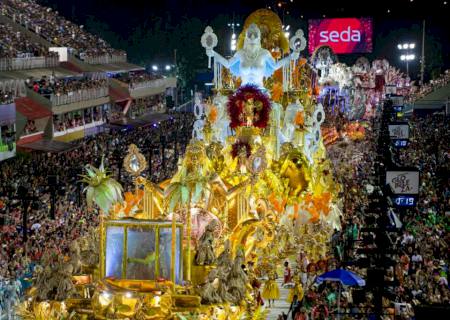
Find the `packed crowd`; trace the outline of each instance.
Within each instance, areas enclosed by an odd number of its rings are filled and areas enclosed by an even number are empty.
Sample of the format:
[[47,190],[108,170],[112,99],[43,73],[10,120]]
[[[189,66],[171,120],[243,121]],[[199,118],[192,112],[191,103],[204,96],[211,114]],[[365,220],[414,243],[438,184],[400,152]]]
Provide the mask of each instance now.
[[8,24],[0,23],[0,58],[28,58],[32,57],[53,56],[57,56],[57,53],[51,52],[41,44],[34,42],[20,32],[14,31],[12,27]]
[[67,20],[56,11],[52,11],[51,8],[44,7],[40,5],[34,0],[5,0],[0,3],[0,11],[3,15],[7,15],[15,21],[23,25],[32,31],[38,34],[54,44],[74,49],[79,56],[92,57],[106,55],[127,55],[124,51],[112,48],[105,40],[84,30],[83,26],[79,26]]
[[[382,251],[390,247],[393,251],[388,256],[391,262],[384,275],[386,286],[382,299],[383,319],[414,319],[414,308],[419,305],[448,305],[450,301],[450,293],[448,283],[448,259],[450,195],[450,157],[448,146],[450,135],[448,120],[441,115],[434,115],[427,118],[415,118],[410,121],[412,137],[408,148],[398,150],[392,149],[392,161],[398,165],[417,168],[420,172],[420,189],[419,200],[416,207],[399,212],[394,208],[389,209],[389,225],[393,228],[397,228],[399,232],[389,232],[390,239]],[[376,234],[373,229],[386,213],[380,207],[379,196],[381,192],[388,192],[379,188],[376,169],[377,155],[380,151],[377,147],[378,134],[376,130],[369,129],[363,142],[341,141],[329,148],[328,153],[335,165],[336,174],[344,188],[342,193],[344,211],[342,219],[342,230],[334,234],[330,248],[330,254],[333,258],[329,270],[339,266],[355,272],[365,278],[367,284],[364,290],[347,287],[343,289],[340,302],[341,319],[374,319],[376,308],[374,280],[369,268],[374,262],[374,253],[376,249]],[[333,283],[325,283],[321,285],[312,285],[318,272],[314,272],[314,267],[310,265],[306,256],[300,252],[294,274],[303,275],[301,295],[292,302],[288,317],[294,319],[326,319],[337,313],[338,286]],[[285,315],[280,315],[280,319],[284,319]]]
[[15,93],[9,90],[4,90],[0,89],[0,105],[5,104],[9,104],[13,103],[16,96]]
[[103,109],[100,105],[95,107],[87,108],[82,111],[74,111],[62,114],[53,115],[53,119],[54,131],[58,132],[77,127],[90,124],[93,122],[97,122],[101,121],[106,122],[108,118],[108,109]]
[[114,78],[115,78],[121,81],[129,84],[131,88],[137,84],[149,81],[160,79],[162,78],[162,76],[157,74],[148,73],[143,71],[142,71],[137,72],[121,73],[115,75]]
[[138,99],[134,99],[130,107],[131,117],[136,117],[141,116],[147,113],[158,112],[163,112],[167,110],[164,102],[163,104],[163,95],[154,95],[152,96],[146,97]]
[[109,80],[105,79],[76,78],[58,79],[52,75],[48,77],[44,76],[40,79],[27,78],[26,85],[35,92],[48,98],[55,96],[70,95],[76,92],[80,92],[84,90],[94,89],[99,88],[107,88]]
[[[172,176],[177,167],[178,156],[184,154],[184,148],[191,134],[192,117],[187,115],[173,117],[154,126],[138,128],[128,131],[115,131],[104,133],[79,141],[79,145],[76,149],[58,154],[36,153],[23,157],[18,157],[0,163],[0,219],[2,230],[0,234],[0,280],[21,277],[26,270],[29,262],[39,263],[39,258],[45,250],[54,250],[58,252],[66,253],[71,240],[83,234],[91,227],[95,227],[98,221],[96,212],[85,207],[81,187],[77,182],[85,164],[99,165],[103,156],[106,166],[123,185],[125,190],[132,190],[133,180],[122,168],[123,159],[127,152],[128,144],[135,143],[151,164],[145,173],[153,182],[159,182]],[[22,212],[21,201],[17,200],[17,191],[19,186],[25,186],[36,199],[31,205],[28,223],[29,236],[26,246],[28,252],[24,253],[21,234],[22,228]],[[57,175],[59,179],[60,189],[65,190],[64,195],[58,193],[56,204],[56,220],[49,219],[50,197],[50,190],[46,183],[48,175]]]
[[432,80],[430,80],[430,82],[423,85],[419,87],[414,91],[412,93],[408,98],[408,102],[413,102],[418,100],[429,94],[435,90],[436,90],[446,85],[450,82],[450,70],[447,70],[437,78]]

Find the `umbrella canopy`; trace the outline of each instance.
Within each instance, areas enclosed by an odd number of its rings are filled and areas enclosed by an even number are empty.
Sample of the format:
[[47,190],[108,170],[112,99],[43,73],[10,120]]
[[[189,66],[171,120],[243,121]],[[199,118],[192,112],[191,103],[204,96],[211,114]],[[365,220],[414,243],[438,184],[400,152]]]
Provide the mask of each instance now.
[[356,274],[350,271],[343,269],[335,269],[337,270],[330,271],[323,274],[317,277],[316,280],[317,283],[321,283],[324,281],[328,281],[339,282],[343,285],[352,286],[358,285],[356,286],[365,286],[365,280]]

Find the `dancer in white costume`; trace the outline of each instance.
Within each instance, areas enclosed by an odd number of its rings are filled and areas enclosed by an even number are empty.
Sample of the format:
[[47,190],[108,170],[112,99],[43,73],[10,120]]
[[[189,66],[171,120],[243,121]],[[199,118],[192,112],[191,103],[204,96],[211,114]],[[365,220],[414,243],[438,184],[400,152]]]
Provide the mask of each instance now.
[[233,75],[241,77],[242,81],[241,85],[253,84],[263,89],[263,77],[269,77],[277,70],[290,62],[290,60],[295,60],[299,58],[299,52],[295,51],[289,56],[277,61],[276,62],[269,51],[261,47],[261,34],[260,30],[256,24],[251,24],[246,31],[243,48],[237,51],[231,59],[227,59],[212,49],[208,48],[206,50],[206,54],[210,57],[214,57],[215,60],[231,71]]

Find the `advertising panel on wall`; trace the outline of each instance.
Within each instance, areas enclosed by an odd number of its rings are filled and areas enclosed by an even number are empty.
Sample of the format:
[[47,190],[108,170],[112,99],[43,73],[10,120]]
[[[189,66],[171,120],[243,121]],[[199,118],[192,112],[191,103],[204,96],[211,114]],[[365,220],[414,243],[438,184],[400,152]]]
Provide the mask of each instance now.
[[395,195],[417,195],[419,192],[419,171],[407,170],[402,171],[398,170],[399,171],[386,171],[386,184],[390,185],[392,190]]
[[362,53],[368,53],[372,52],[373,43],[372,34],[372,18],[333,18],[331,19],[323,19],[309,20],[309,40],[308,38],[309,53],[312,54],[318,47],[325,46],[329,46],[335,54]]
[[409,139],[409,125],[407,124],[390,124],[388,125],[389,135],[391,139]]
[[12,104],[0,105],[0,161],[2,161],[15,156],[16,152],[15,134],[16,112],[15,104],[13,102]]

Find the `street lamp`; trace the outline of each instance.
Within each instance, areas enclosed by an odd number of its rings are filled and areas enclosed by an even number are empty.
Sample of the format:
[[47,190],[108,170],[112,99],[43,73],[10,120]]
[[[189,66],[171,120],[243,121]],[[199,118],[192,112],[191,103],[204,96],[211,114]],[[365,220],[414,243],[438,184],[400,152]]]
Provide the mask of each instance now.
[[171,70],[171,66],[170,65],[166,65],[165,68],[166,71],[170,71]]
[[285,37],[289,39],[290,34],[289,29],[290,29],[290,25],[284,26],[283,24],[282,29],[284,33]]
[[232,22],[233,23],[228,23],[228,28],[229,26],[232,30],[232,33],[230,45],[230,51],[232,55],[235,50],[236,52],[237,47],[237,42],[235,30],[235,27],[240,27],[240,25],[241,24]]
[[158,71],[158,66],[156,65],[152,65],[152,70],[154,71]]
[[409,50],[413,50],[415,47],[415,43],[404,43],[402,44],[398,44],[397,47],[402,53],[400,56],[400,60],[406,62],[406,71],[408,77],[409,75],[409,61],[411,61],[415,60],[415,54]]

